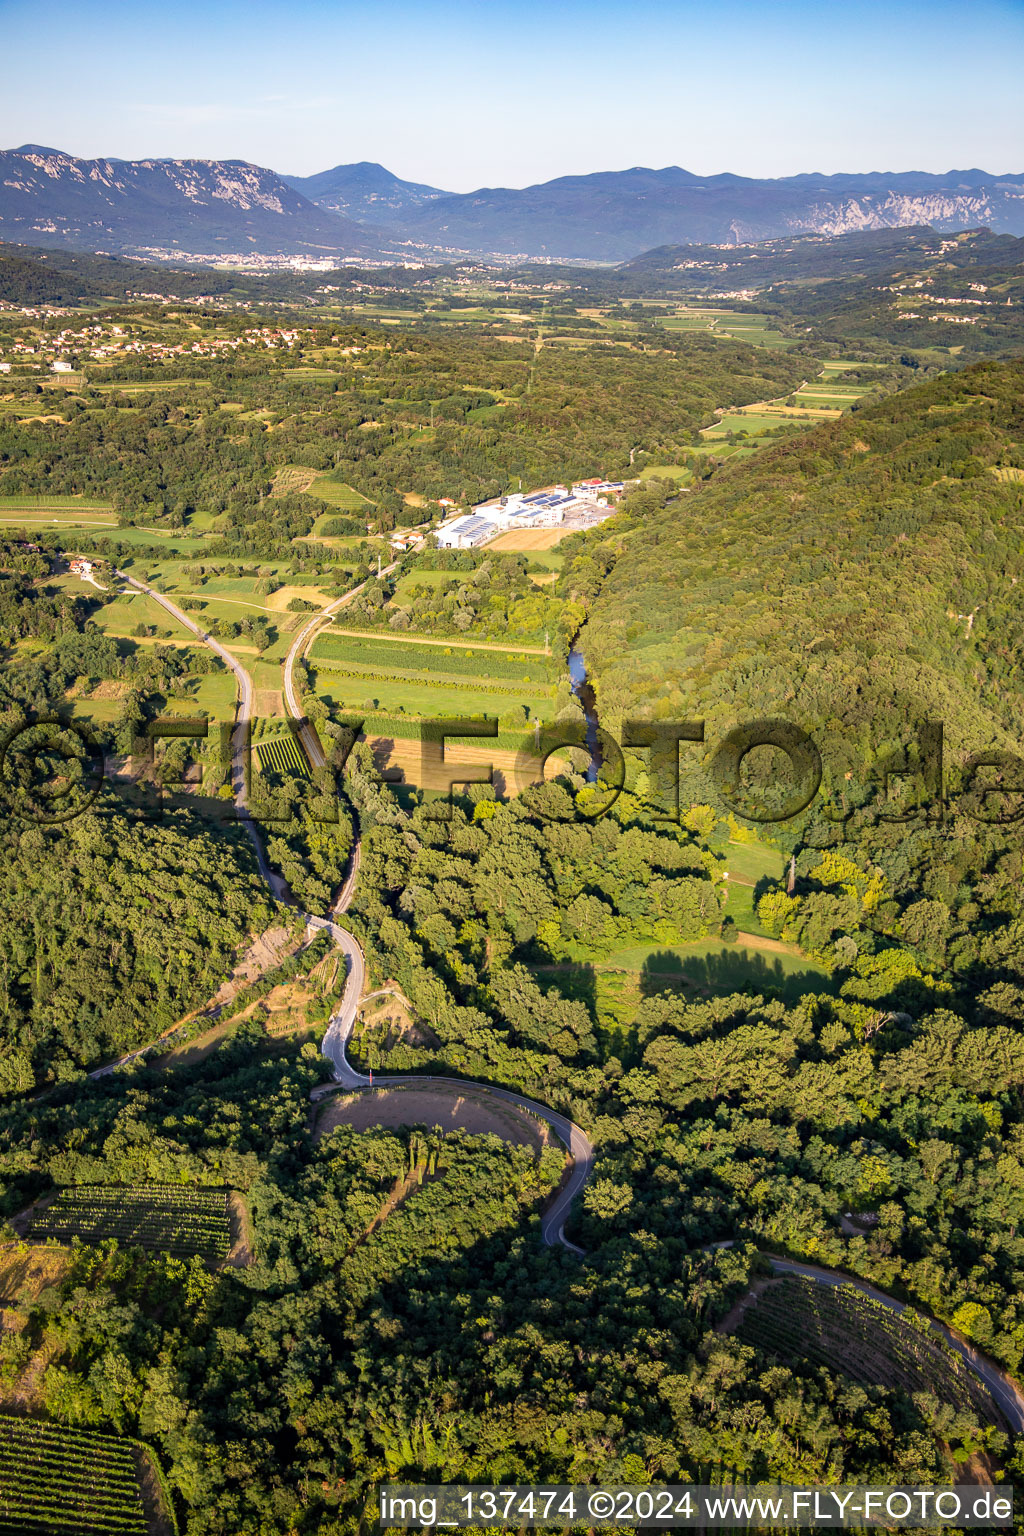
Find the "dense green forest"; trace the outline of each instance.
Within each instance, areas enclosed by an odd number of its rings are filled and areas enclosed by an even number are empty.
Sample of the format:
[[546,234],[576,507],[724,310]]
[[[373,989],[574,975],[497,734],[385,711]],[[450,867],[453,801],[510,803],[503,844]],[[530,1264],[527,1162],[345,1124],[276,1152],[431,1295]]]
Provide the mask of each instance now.
[[885,944],[905,939],[921,968],[933,971],[972,1010],[999,994],[1008,1020],[1019,1018],[1022,976],[1019,959],[1020,802],[1014,792],[1022,721],[1017,687],[1022,634],[1015,593],[1024,549],[1024,498],[1021,487],[1021,364],[991,363],[933,381],[720,473],[699,495],[623,517],[581,546],[563,578],[589,613],[581,638],[605,723],[615,726],[631,716],[704,721],[704,742],[679,754],[684,798],[772,808],[774,785],[793,783],[790,763],[769,744],[751,755],[747,785],[728,789],[714,771],[714,753],[739,719],[781,717],[811,736],[822,758],[823,786],[803,816],[773,824],[782,847],[795,852],[800,880],[793,895],[765,892],[761,907],[770,929],[863,973],[862,996],[881,995]]
[[[806,376],[806,359],[725,340],[663,336],[657,348],[587,349],[585,368],[578,355],[514,340],[462,334],[404,334],[351,325],[335,329],[315,325],[305,334],[303,350],[268,359],[240,353],[225,359],[187,358],[179,381],[146,359],[108,363],[68,399],[62,390],[54,411],[20,421],[13,412],[0,416],[0,495],[73,494],[110,498],[126,523],[183,529],[198,509],[216,515],[211,527],[224,544],[209,553],[266,554],[293,538],[308,536],[318,516],[335,510],[322,494],[270,494],[275,473],[282,465],[304,465],[367,497],[384,527],[417,521],[403,497],[479,501],[522,481],[534,485],[591,474],[622,475],[636,450],[670,457],[715,418],[715,407],[747,404],[794,388]],[[196,329],[163,321],[152,329],[152,343],[183,351]],[[250,322],[225,318],[211,334],[236,339]]]
[[[487,335],[340,321],[259,353],[242,350],[252,316],[185,320],[130,310],[145,335],[239,342],[229,356],[120,360],[0,422],[0,495],[32,518],[35,495],[95,497],[99,540],[236,645],[260,692],[273,695],[295,627],[353,585],[349,666],[376,645],[382,667],[467,646],[436,678],[478,681],[486,645],[507,640],[492,677],[540,680],[570,737],[585,724],[579,698],[551,680],[572,640],[582,649],[601,725],[619,738],[676,722],[704,723],[679,749],[679,815],[663,753],[627,746],[621,794],[589,781],[582,761],[508,799],[483,784],[451,798],[383,784],[372,743],[356,742],[313,692],[317,660],[296,675],[329,761],[317,770],[271,746],[261,777],[263,847],[302,907],[326,913],[360,837],[356,893],[342,919],[365,951],[368,994],[385,991],[405,1015],[393,1029],[359,1017],[349,1052],[358,1067],[500,1084],[570,1117],[594,1142],[596,1168],[567,1225],[584,1256],[542,1245],[540,1214],[564,1170],[561,1149],[421,1126],[325,1129],[310,1095],[330,1080],[319,1042],[344,978],[331,972],[303,1029],[271,1035],[257,1006],[189,1053],[210,1013],[109,1078],[84,1075],[206,1007],[256,937],[302,927],[259,880],[254,848],[230,810],[222,747],[196,748],[202,781],[153,819],[138,815],[127,773],[66,822],[45,815],[52,785],[90,799],[85,701],[121,760],[171,706],[209,717],[235,690],[219,661],[115,586],[71,580],[61,529],[7,535],[0,550],[3,757],[0,902],[0,1208],[0,1267],[43,1252],[46,1283],[13,1282],[0,1336],[0,1407],[152,1444],[187,1536],[352,1536],[382,1481],[648,1481],[937,1482],[1021,1472],[1022,1449],[980,1388],[828,1353],[823,1309],[802,1351],[778,1346],[768,1254],[786,1254],[859,1276],[955,1329],[1010,1372],[1024,1364],[1024,947],[1021,943],[1019,590],[1024,562],[1024,364],[1003,358],[939,374],[936,359],[889,360],[873,401],[732,458],[710,453],[684,489],[658,473],[633,485],[614,517],[546,552],[420,551],[376,578],[366,528],[427,518],[440,498],[630,467],[631,449],[672,460],[729,406],[787,392],[807,375],[810,352],[687,335],[562,350]],[[198,1190],[209,1209],[244,1200],[242,1255],[221,1263],[102,1240],[38,1251],[21,1243],[29,1206],[65,1190],[56,1210],[103,1210],[122,1186],[147,1210],[155,1187]],[[806,807],[775,821],[788,760],[763,744],[729,777],[718,749],[738,724],[771,717],[799,727],[821,752],[822,784]],[[239,984],[237,1010],[339,958],[323,939]],[[55,714],[66,748],[32,752],[34,721]],[[193,758],[175,741],[153,768],[169,785]],[[340,507],[359,529],[325,532]],[[750,933],[736,933],[737,876]],[[733,1311],[761,1280],[759,1310]],[[864,1306],[850,1324],[883,1332]]]
[[206,826],[184,812],[168,813],[162,825],[137,824],[112,795],[85,814],[52,828],[4,817],[0,931],[0,1034],[3,1040],[0,1086],[5,1093],[65,1078],[149,1040],[213,993],[252,926],[265,926],[270,914],[244,838],[214,837]]

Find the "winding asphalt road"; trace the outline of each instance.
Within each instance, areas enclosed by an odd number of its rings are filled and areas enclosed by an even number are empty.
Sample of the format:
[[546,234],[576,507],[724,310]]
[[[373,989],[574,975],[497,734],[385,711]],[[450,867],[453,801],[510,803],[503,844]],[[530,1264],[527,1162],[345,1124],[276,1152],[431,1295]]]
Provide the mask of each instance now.
[[[347,976],[341,1003],[331,1018],[321,1048],[330,1062],[335,1080],[343,1089],[368,1091],[412,1083],[440,1083],[454,1089],[472,1088],[521,1108],[547,1124],[569,1152],[572,1162],[569,1176],[542,1217],[542,1237],[547,1246],[561,1245],[579,1256],[585,1252],[566,1238],[564,1228],[572,1203],[590,1177],[594,1162],[593,1146],[580,1127],[543,1104],[490,1084],[435,1075],[379,1076],[373,1082],[350,1065],[345,1050],[365,987],[365,959],[355,936],[334,919],[346,910],[355,892],[361,849],[357,838],[348,873],[327,919],[304,913],[308,930],[328,933],[347,958]],[[256,850],[261,875],[277,900],[294,904],[284,880],[270,869],[248,807],[246,744],[253,703],[252,682],[240,661],[162,593],[119,570],[114,573],[131,587],[151,597],[219,656],[233,673],[238,684],[238,720],[232,736],[232,784],[236,805]],[[363,583],[322,609],[303,625],[288,651],[284,665],[284,696],[287,709],[296,726],[312,766],[325,766],[326,758],[314,727],[301,713],[294,688],[293,663],[302,655],[319,627],[361,590]],[[145,1052],[145,1048],[90,1074],[97,1078]]]
[[564,1226],[573,1201],[590,1177],[594,1159],[592,1144],[579,1126],[547,1107],[516,1093],[491,1084],[442,1076],[421,1074],[394,1076],[377,1074],[373,1080],[355,1070],[347,1059],[346,1048],[361,997],[364,978],[364,963],[361,950],[351,934],[339,925],[312,918],[314,926],[328,928],[348,957],[350,966],[349,979],[341,1005],[331,1019],[322,1044],[322,1051],[331,1063],[335,1080],[348,1090],[373,1090],[402,1085],[436,1083],[451,1088],[476,1090],[525,1110],[548,1125],[570,1153],[572,1167],[568,1179],[542,1217],[542,1238],[549,1247],[559,1243],[581,1256],[584,1251],[565,1237]]
[[251,678],[236,657],[162,593],[119,570],[113,573],[132,588],[151,597],[177,622],[183,625],[217,654],[234,675],[238,686],[238,698],[235,728],[232,733],[231,784],[236,807],[254,847],[261,876],[277,900],[288,901],[289,895],[285,880],[269,867],[262,844],[248,810],[248,743],[253,710],[254,693]]
[[[294,666],[297,659],[305,653],[319,629],[364,589],[367,582],[363,582],[313,615],[300,629],[286,655],[283,668],[283,687],[286,709],[296,723],[307,756],[314,767],[324,767],[326,760],[316,729],[304,717],[299,706],[294,684]],[[389,574],[395,569],[397,562],[393,562],[379,572],[380,577]]]
[[[579,1126],[542,1104],[492,1084],[432,1075],[378,1076],[375,1081],[353,1069],[345,1050],[365,987],[365,960],[355,936],[333,918],[344,912],[353,898],[360,861],[360,845],[357,839],[346,879],[327,919],[305,914],[308,929],[328,932],[347,959],[347,977],[341,1004],[330,1020],[321,1048],[340,1088],[363,1091],[413,1083],[440,1083],[452,1088],[472,1088],[519,1107],[546,1123],[569,1150],[572,1163],[570,1175],[541,1220],[543,1240],[549,1246],[560,1244],[578,1256],[584,1252],[565,1237],[564,1226],[572,1204],[591,1175],[594,1159],[592,1144]],[[248,814],[245,752],[246,724],[252,717],[253,683],[240,662],[163,594],[118,570],[116,576],[153,598],[175,619],[211,648],[234,673],[239,691],[237,724],[232,736],[232,784],[236,802],[256,849],[261,874],[277,899],[292,902],[286,884],[269,868],[258,834]],[[1014,1432],[1024,1431],[1024,1394],[1008,1374],[941,1323],[934,1323],[946,1340],[987,1387]],[[287,710],[299,724],[301,736],[313,766],[323,766],[326,758],[314,728],[302,716],[294,690],[293,667],[319,627],[357,594],[361,586],[339,598],[304,624],[290,648],[284,664],[284,693]],[[907,1305],[852,1276],[840,1272],[767,1255],[775,1273],[798,1275],[830,1288],[849,1284],[897,1314],[908,1310]],[[88,1074],[94,1078],[110,1074],[117,1062]],[[710,1247],[732,1247],[735,1240],[725,1240]],[[129,1061],[145,1050],[121,1059]]]

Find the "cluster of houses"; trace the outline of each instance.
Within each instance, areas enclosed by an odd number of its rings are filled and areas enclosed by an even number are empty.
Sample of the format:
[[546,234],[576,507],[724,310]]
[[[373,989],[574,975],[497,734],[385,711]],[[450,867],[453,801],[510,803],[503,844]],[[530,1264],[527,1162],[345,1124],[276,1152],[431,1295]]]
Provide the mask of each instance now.
[[[114,324],[107,331],[99,324],[77,329],[65,329],[52,336],[40,338],[37,344],[18,339],[12,343],[10,350],[17,360],[52,356],[51,371],[58,374],[74,372],[74,365],[65,355],[69,351],[101,361],[130,355],[169,359],[179,355],[211,357],[246,347],[287,350],[294,348],[300,337],[300,330],[271,327],[251,327],[234,337],[209,337],[189,343],[168,343],[157,340],[130,339],[124,327]],[[0,372],[11,373],[11,362],[0,362]]]
[[624,488],[624,483],[592,478],[568,486],[556,485],[529,493],[517,492],[479,504],[468,513],[442,523],[435,531],[436,541],[441,548],[471,548],[483,545],[502,532],[563,527],[574,530],[591,526],[612,515],[616,503]]

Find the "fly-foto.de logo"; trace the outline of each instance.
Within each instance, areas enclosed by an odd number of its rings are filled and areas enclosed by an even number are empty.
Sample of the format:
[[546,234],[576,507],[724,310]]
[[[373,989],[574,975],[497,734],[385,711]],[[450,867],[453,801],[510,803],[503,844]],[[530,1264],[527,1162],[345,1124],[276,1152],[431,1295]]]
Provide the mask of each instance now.
[[[652,820],[679,821],[682,805],[709,799],[739,818],[756,823],[786,823],[817,804],[829,820],[842,823],[854,813],[854,798],[841,781],[825,790],[823,756],[808,731],[782,718],[764,718],[738,724],[716,741],[707,741],[704,721],[625,720],[618,736],[592,722],[571,718],[538,726],[504,751],[517,790],[573,767],[577,812],[594,820],[606,814],[627,786],[627,752],[634,754],[644,770],[642,804]],[[130,814],[150,820],[197,790],[194,783],[168,769],[161,748],[173,742],[191,743],[220,784],[217,795],[203,795],[203,811],[222,820],[292,821],[295,797],[281,794],[280,772],[264,771],[251,719],[236,723],[167,716],[148,722],[114,772],[112,745],[81,722],[49,715],[23,721],[0,742],[0,811],[28,822],[58,825],[106,804],[100,797],[105,787],[117,793]],[[926,721],[904,748],[876,760],[865,774],[856,807],[882,821],[939,823],[956,816],[994,827],[1024,823],[1024,759],[1004,750],[975,751],[947,773],[943,726]],[[454,793],[473,784],[500,787],[494,764],[459,762],[459,743],[498,742],[498,720],[453,718],[411,722],[419,750],[418,780],[448,795],[431,803],[431,815],[449,817]],[[284,723],[307,789],[302,813],[317,823],[338,822],[337,794],[343,787],[353,747],[362,736],[363,721],[328,722],[322,727],[327,767],[306,769],[309,721],[289,719]],[[394,780],[378,772],[379,783],[394,788]],[[747,771],[755,752],[758,773]],[[687,794],[680,792],[684,762]]]

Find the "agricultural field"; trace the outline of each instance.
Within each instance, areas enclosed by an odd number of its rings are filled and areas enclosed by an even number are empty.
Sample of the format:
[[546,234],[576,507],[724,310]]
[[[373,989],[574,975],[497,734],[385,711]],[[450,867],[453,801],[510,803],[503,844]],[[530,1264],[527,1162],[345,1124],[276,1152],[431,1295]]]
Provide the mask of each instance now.
[[128,395],[143,395],[158,391],[178,389],[208,389],[212,387],[210,380],[198,378],[163,378],[155,374],[141,382],[95,382],[90,387],[101,392],[110,392]]
[[62,1189],[51,1203],[31,1215],[26,1234],[30,1242],[52,1241],[66,1246],[75,1239],[95,1245],[113,1237],[121,1248],[136,1246],[163,1251],[180,1257],[199,1256],[210,1262],[222,1260],[231,1248],[227,1190],[167,1185],[130,1186],[92,1185]]
[[446,679],[460,677],[511,684],[547,685],[554,681],[559,667],[554,659],[530,650],[494,649],[445,641],[429,643],[418,639],[395,639],[386,634],[379,638],[346,634],[327,629],[316,640],[314,650],[317,665],[327,670],[355,668],[387,676],[396,668],[403,677],[425,673]]
[[398,716],[398,734],[418,736],[418,722],[423,719],[443,717],[510,717],[519,709],[528,709],[531,719],[544,719],[551,713],[552,701],[548,693],[492,685],[486,681],[451,682],[424,677],[408,680],[333,670],[322,674],[314,668],[318,693],[334,716],[343,713]]
[[[105,604],[93,614],[93,621],[101,632],[116,638],[129,638],[140,625],[144,625],[158,639],[183,639],[186,632],[155,600],[146,594],[127,589],[112,601]],[[84,594],[96,590],[88,584],[76,583]],[[98,578],[105,581],[104,573]]]
[[554,548],[563,539],[577,530],[568,527],[511,530],[504,533],[490,543],[489,548],[503,552],[523,552],[542,551]]
[[302,752],[294,736],[290,732],[265,738],[254,745],[253,754],[257,765],[262,773],[269,769],[285,777],[308,776],[308,767]]
[[328,630],[316,638],[309,656],[309,665],[316,674],[319,692],[334,710],[371,708],[375,711],[397,711],[419,717],[474,714],[508,716],[518,709],[528,709],[531,720],[551,714],[558,671],[552,658],[521,652],[399,641],[343,635]]
[[28,533],[35,527],[48,532],[78,529],[98,532],[116,527],[117,516],[109,502],[94,498],[71,496],[12,496],[0,497],[0,528],[9,527],[21,533]]
[[808,1278],[792,1276],[770,1282],[744,1309],[735,1332],[741,1340],[789,1365],[795,1356],[820,1364],[866,1387],[873,1385],[899,1388],[908,1394],[927,1392],[986,1423],[1001,1424],[1000,1416],[988,1392],[937,1330],[909,1309],[900,1315],[851,1286],[823,1286]]
[[302,493],[307,492],[317,474],[315,469],[303,465],[291,464],[284,464],[277,469],[272,480],[271,494],[276,496]]
[[331,475],[318,475],[313,478],[309,486],[309,493],[327,502],[340,514],[361,515],[373,515],[374,505],[346,483],[341,482]]
[[794,341],[774,328],[768,318],[754,314],[742,314],[730,309],[680,306],[673,313],[658,318],[658,323],[667,330],[677,333],[704,333],[724,339],[743,341],[760,346],[782,349],[792,346]]
[[139,1473],[141,1457],[149,1454],[125,1438],[0,1414],[0,1536],[110,1536],[144,1536],[154,1528],[143,1495]]
[[800,427],[837,417],[868,393],[869,386],[837,377],[852,365],[848,360],[836,360],[833,368],[823,364],[820,372],[788,395],[723,412],[715,423],[701,431],[701,437],[718,452],[731,445],[725,444],[719,451],[718,443],[733,434],[745,434],[748,440],[743,447],[749,450],[759,446],[781,427],[790,426]]
[[[151,526],[117,528],[115,537],[119,543],[134,544],[148,549],[156,545],[169,556],[187,558],[203,553],[209,541],[204,534],[193,536]],[[92,530],[95,534],[101,530]]]

